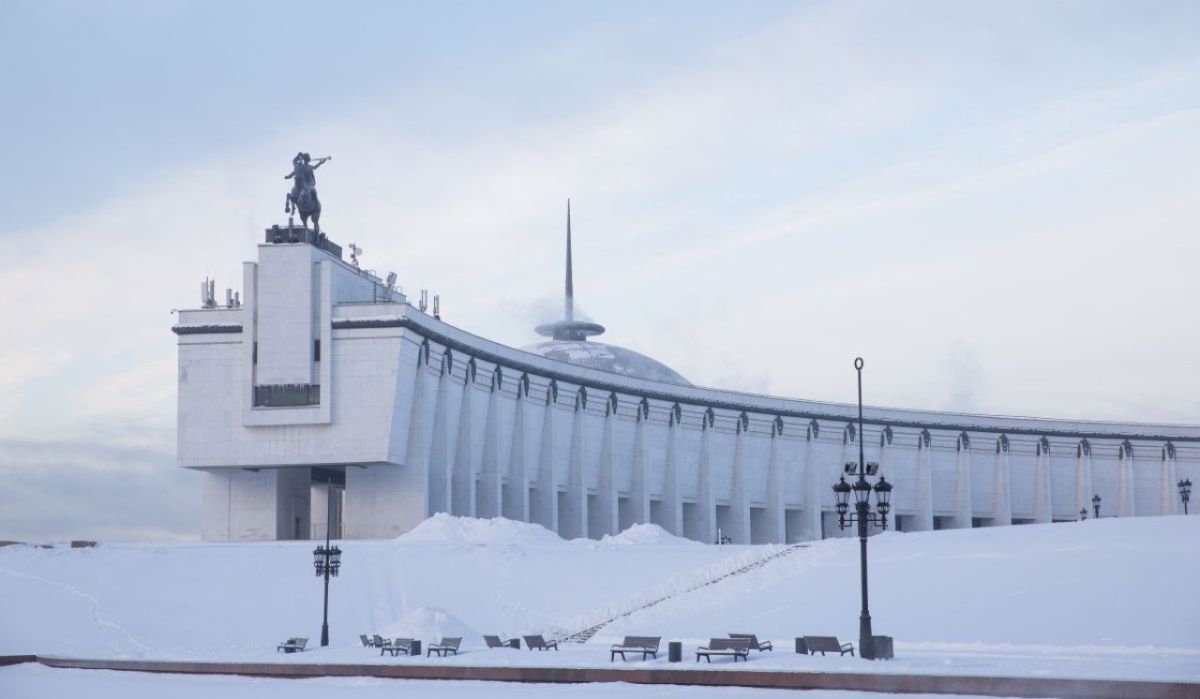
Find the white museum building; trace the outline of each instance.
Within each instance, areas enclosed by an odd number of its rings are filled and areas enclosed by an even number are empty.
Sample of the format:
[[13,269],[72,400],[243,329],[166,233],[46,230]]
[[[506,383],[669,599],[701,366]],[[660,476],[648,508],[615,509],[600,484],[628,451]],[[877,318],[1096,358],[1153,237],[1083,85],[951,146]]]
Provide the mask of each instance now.
[[[1073,520],[1100,495],[1105,516],[1163,515],[1181,511],[1176,482],[1200,477],[1200,426],[1040,419],[867,407],[861,435],[855,406],[695,387],[665,365],[627,349],[587,339],[604,328],[572,318],[569,228],[566,318],[537,329],[551,339],[522,349],[505,346],[447,324],[366,270],[343,260],[340,247],[300,227],[272,227],[253,262],[244,262],[241,292],[220,303],[206,281],[202,308],[178,312],[178,465],[205,473],[202,537],[210,541],[323,538],[327,511],[334,511],[333,534],[350,538],[387,538],[401,535],[435,512],[536,522],[568,538],[611,535],[635,523],[654,522],[672,533],[708,543],[726,535],[735,543],[783,543],[839,536],[832,487],[846,462],[858,460],[859,441],[893,487],[894,527],[906,531]],[[327,508],[327,486],[336,500]]]

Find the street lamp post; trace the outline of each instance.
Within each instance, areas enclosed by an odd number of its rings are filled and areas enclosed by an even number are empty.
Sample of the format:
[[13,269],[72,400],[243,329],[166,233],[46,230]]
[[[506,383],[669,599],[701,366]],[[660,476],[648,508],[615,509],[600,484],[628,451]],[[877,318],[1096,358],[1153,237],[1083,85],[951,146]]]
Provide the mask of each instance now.
[[324,578],[324,598],[323,619],[321,637],[321,646],[328,646],[329,642],[328,617],[329,586],[330,577],[337,577],[339,571],[341,550],[336,546],[330,546],[330,530],[332,526],[332,511],[331,478],[327,482],[327,508],[326,539],[324,547],[318,546],[314,551],[314,566],[316,575]]
[[[866,463],[863,444],[862,389],[862,371],[864,364],[861,357],[855,359],[854,365],[858,376],[858,425],[859,461],[845,463],[845,474],[859,476],[852,486],[842,475],[833,487],[840,528],[844,529],[852,523],[857,522],[860,544],[861,600],[859,646],[861,658],[875,659],[872,628],[868,602],[868,571],[867,548],[868,528],[870,524],[876,524],[886,531],[892,486],[882,476],[874,487],[866,479],[867,475],[874,476],[878,469],[878,463]],[[876,498],[876,512],[872,512],[870,497],[873,490]],[[852,492],[855,500],[853,513],[849,512],[849,497]]]
[[1192,484],[1190,480],[1185,478],[1179,481],[1177,485],[1179,493],[1183,506],[1185,515],[1188,515],[1188,504],[1190,500],[1190,496]]
[[1096,493],[1091,500],[1093,505],[1094,515],[1096,519],[1100,519],[1100,513],[1101,497]]

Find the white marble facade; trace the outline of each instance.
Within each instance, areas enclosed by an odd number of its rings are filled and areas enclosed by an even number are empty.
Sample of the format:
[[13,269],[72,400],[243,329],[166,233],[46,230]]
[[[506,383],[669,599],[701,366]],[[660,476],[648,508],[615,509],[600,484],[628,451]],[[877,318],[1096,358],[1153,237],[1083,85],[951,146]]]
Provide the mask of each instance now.
[[[850,405],[775,398],[648,381],[551,360],[466,333],[389,296],[377,278],[306,242],[259,245],[259,261],[245,263],[241,307],[181,311],[179,317],[178,464],[206,472],[202,534],[205,541],[307,538],[324,519],[324,496],[312,497],[314,483],[336,476],[345,538],[385,538],[400,535],[434,512],[535,521],[568,537],[600,537],[649,520],[680,536],[712,542],[719,531],[739,543],[791,542],[839,535],[830,488],[845,461],[857,460],[858,439],[894,486],[893,510],[902,531],[1071,520],[1099,493],[1104,516],[1174,515],[1179,506],[1174,483],[1185,476],[1200,481],[1200,426],[1083,422],[867,408],[864,435],[858,435]],[[308,396],[302,405],[255,405],[256,385]]]

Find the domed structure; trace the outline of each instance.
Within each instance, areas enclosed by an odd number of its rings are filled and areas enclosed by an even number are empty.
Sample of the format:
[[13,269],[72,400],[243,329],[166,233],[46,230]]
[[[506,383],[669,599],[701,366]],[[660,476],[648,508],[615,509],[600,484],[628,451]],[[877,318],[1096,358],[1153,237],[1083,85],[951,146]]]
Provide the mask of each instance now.
[[575,320],[573,308],[573,286],[570,201],[568,199],[567,214],[566,279],[565,284],[565,319],[535,327],[536,332],[553,339],[521,348],[526,351],[559,361],[636,378],[690,386],[690,382],[678,373],[660,362],[635,351],[614,345],[589,341],[588,336],[603,334],[605,327],[593,322]]
[[552,359],[590,368],[597,369],[635,378],[691,386],[690,382],[674,370],[654,359],[632,350],[611,344],[583,340],[579,341],[568,341],[551,340],[524,346],[523,350]]

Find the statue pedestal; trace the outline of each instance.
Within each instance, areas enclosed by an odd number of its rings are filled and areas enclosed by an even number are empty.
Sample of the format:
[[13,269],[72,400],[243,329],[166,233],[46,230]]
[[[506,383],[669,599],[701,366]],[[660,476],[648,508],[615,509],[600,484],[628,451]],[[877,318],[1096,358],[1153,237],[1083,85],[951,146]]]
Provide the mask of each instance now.
[[270,244],[297,243],[304,242],[330,253],[340,259],[342,258],[342,248],[323,234],[319,236],[311,229],[293,224],[289,225],[274,225],[265,231],[265,243]]

